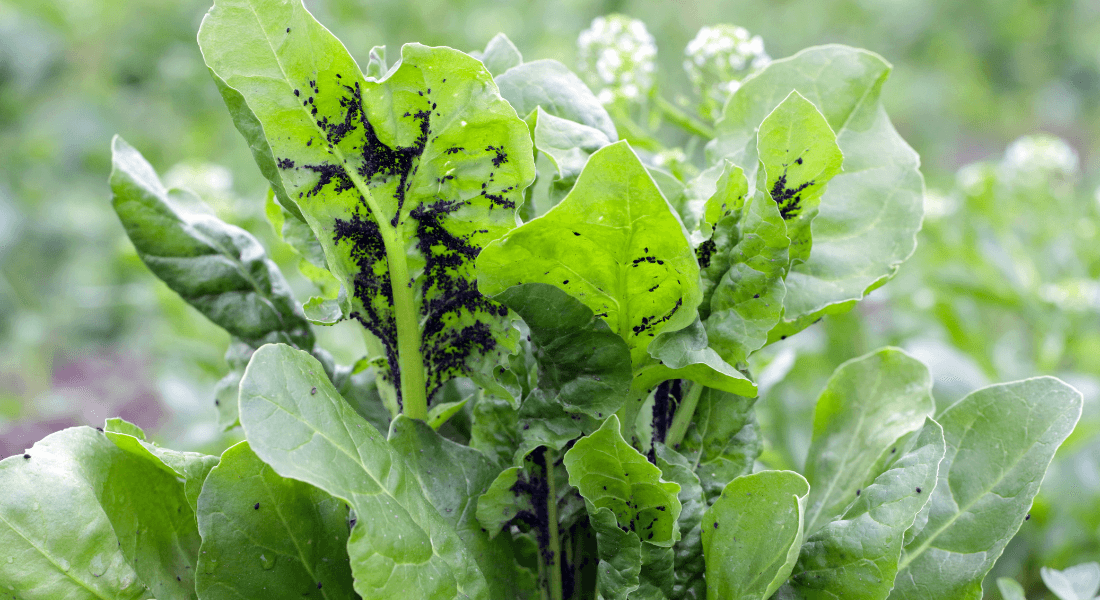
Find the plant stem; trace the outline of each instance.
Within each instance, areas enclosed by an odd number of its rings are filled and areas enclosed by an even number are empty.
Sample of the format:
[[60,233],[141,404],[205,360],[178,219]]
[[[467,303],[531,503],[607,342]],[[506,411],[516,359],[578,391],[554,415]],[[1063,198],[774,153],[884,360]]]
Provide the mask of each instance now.
[[545,473],[547,485],[547,508],[549,536],[549,545],[550,559],[547,564],[550,586],[550,600],[563,600],[562,569],[561,559],[562,555],[558,523],[557,494],[554,475],[554,468],[556,461],[556,454],[548,448],[545,455]]
[[688,114],[667,100],[660,96],[655,95],[654,99],[656,106],[667,120],[689,132],[709,140],[714,138],[716,134],[713,128]]
[[691,388],[681,402],[677,410],[665,440],[666,446],[674,448],[682,441],[689,425],[692,421],[696,408],[702,392],[705,386],[697,382],[693,382]]
[[408,284],[410,280],[405,252],[399,231],[389,228],[380,228],[385,244],[389,266],[397,332],[397,349],[400,373],[400,385],[403,413],[410,418],[423,420],[427,420],[426,378],[420,348],[420,330],[418,320],[418,312],[415,305],[412,288]]

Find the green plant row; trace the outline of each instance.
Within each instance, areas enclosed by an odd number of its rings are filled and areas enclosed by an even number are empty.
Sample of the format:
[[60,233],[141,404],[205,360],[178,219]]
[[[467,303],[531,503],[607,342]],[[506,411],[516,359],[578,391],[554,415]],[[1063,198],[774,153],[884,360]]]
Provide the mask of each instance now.
[[[454,49],[408,44],[392,66],[379,46],[362,71],[340,42],[296,0],[217,0],[199,31],[199,46],[233,119],[271,186],[267,214],[320,292],[301,305],[253,235],[221,221],[191,192],[166,189],[138,151],[116,137],[110,181],[115,209],[142,260],[156,276],[233,337],[216,401],[221,425],[242,428],[246,440],[215,456],[162,449],[125,420],[63,430],[0,462],[0,596],[17,599],[530,598],[551,599],[980,598],[983,579],[1024,520],[1054,453],[1081,416],[1081,394],[1053,377],[984,387],[937,414],[927,367],[898,349],[888,348],[843,363],[818,399],[804,472],[769,470],[757,462],[763,443],[753,406],[759,389],[747,362],[752,353],[853,305],[892,277],[912,252],[924,209],[918,157],[895,131],[878,98],[891,67],[876,54],[841,46],[817,47],[765,65],[741,82],[711,123],[715,96],[707,91],[698,119],[652,95],[648,99],[671,125],[704,146],[704,166],[693,173],[656,167],[653,142],[626,114],[622,98],[600,98],[557,60],[527,61],[500,35],[476,58]],[[312,329],[346,320],[360,324],[369,353],[353,365],[338,365],[318,343]]]

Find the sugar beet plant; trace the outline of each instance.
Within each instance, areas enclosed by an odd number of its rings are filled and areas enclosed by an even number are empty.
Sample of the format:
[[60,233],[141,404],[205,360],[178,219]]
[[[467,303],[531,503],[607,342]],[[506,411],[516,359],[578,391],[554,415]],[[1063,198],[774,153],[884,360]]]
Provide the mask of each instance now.
[[[113,141],[112,202],[139,255],[154,274],[231,335],[230,372],[216,392],[219,419],[248,438],[217,457],[161,448],[124,420],[60,431],[0,464],[0,596],[19,599],[528,598],[554,599],[979,598],[984,577],[1024,520],[1052,455],[1078,421],[1081,395],[1053,378],[990,386],[935,414],[929,371],[906,353],[890,348],[851,360],[837,370],[818,399],[805,472],[769,470],[757,462],[763,438],[755,416],[751,354],[853,304],[890,278],[913,250],[921,220],[923,188],[916,155],[895,132],[878,98],[891,67],[873,53],[840,46],[817,47],[762,66],[738,84],[702,92],[697,117],[663,104],[653,87],[604,98],[617,115],[557,60],[528,61],[501,35],[476,57],[451,49],[408,44],[392,67],[379,46],[362,69],[297,0],[218,0],[199,30],[199,46],[236,125],[270,184],[268,215],[320,292],[301,306],[254,236],[218,220],[191,192],[165,189],[150,165],[120,138]],[[692,174],[653,166],[660,149],[636,150],[629,140],[649,135],[635,122],[623,141],[616,126],[630,116],[630,103],[659,107],[688,149],[706,147]],[[353,365],[339,365],[317,344],[312,328],[345,320],[361,325],[369,354]],[[730,96],[713,122],[714,98]]]

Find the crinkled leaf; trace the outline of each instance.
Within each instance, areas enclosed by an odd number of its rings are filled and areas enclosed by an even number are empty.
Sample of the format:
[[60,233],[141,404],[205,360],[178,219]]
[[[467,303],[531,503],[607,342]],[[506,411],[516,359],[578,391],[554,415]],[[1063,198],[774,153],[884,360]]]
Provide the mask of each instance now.
[[492,529],[481,524],[477,518],[479,496],[487,491],[497,475],[497,471],[485,456],[475,449],[455,443],[440,436],[426,423],[400,416],[390,425],[389,443],[405,456],[426,496],[444,518],[454,527],[481,567],[489,586],[490,597],[497,598],[511,597],[518,598],[537,596],[534,579],[528,571],[519,568],[514,559],[510,536],[491,536]]
[[657,362],[641,368],[633,381],[633,388],[640,390],[648,390],[660,383],[672,379],[687,379],[709,387],[740,395],[755,396],[757,391],[755,384],[733,366],[724,361],[708,344],[707,332],[697,318],[694,323],[683,329],[658,336],[649,346],[648,352]]
[[796,91],[792,91],[761,123],[758,133],[758,156],[766,177],[765,189],[776,204],[786,224],[787,235],[790,239],[790,262],[804,262],[811,254],[811,223],[817,213],[821,197],[829,180],[841,171],[842,155],[834,134],[825,118],[813,104]]
[[546,154],[557,171],[556,177],[551,180],[549,191],[551,204],[557,204],[571,190],[591,155],[613,141],[607,134],[596,128],[552,115],[538,106],[534,116],[535,122],[533,137],[536,149]]
[[197,501],[208,473],[218,462],[218,457],[198,453],[177,451],[160,447],[145,440],[145,433],[138,427],[118,417],[106,420],[104,430],[107,437],[123,450],[149,461],[155,466],[175,477],[182,479],[186,498],[193,511],[197,511]]
[[835,45],[807,49],[789,58],[773,62],[745,82],[730,99],[717,126],[718,136],[708,153],[715,161],[724,157],[749,169],[756,164],[757,128],[772,109],[796,90],[820,111],[833,131],[844,157],[844,172],[833,178],[821,199],[820,210],[813,222],[813,249],[807,262],[794,265],[786,279],[785,320],[772,334],[771,340],[800,331],[825,313],[826,308],[859,299],[893,275],[897,267],[912,254],[923,211],[923,182],[916,153],[897,135],[878,98],[890,67],[881,57],[866,51]]
[[555,401],[553,396],[540,389],[535,389],[523,402],[518,411],[519,441],[513,460],[517,462],[537,447],[544,446],[556,450],[564,448],[570,441],[599,429],[602,417],[593,418],[583,413],[575,413],[567,412],[562,404]]
[[241,422],[253,450],[281,476],[307,482],[350,504],[359,519],[347,543],[357,592],[365,597],[403,599],[412,594],[429,599],[450,599],[463,594],[475,599],[486,593],[486,581],[471,552],[464,545],[453,526],[444,519],[426,497],[403,457],[369,424],[353,411],[325,377],[321,364],[310,355],[283,345],[266,345],[254,354],[241,385]]
[[715,224],[710,238],[700,244],[696,251],[701,270],[705,294],[700,313],[704,320],[711,347],[728,362],[735,364],[745,361],[748,356],[767,342],[768,333],[781,320],[786,289],[783,279],[788,269],[790,239],[778,205],[762,189],[750,194],[745,176],[741,169],[727,162],[705,207],[705,222]]
[[473,408],[473,423],[471,429],[470,446],[480,451],[497,465],[505,465],[511,462],[519,441],[518,428],[518,410],[506,400],[489,396],[479,398]]
[[740,396],[709,388],[702,391],[692,422],[678,450],[691,461],[709,502],[713,502],[731,480],[751,472],[754,462],[761,452],[763,443],[753,406],[756,398]]
[[493,298],[520,315],[528,327],[538,367],[537,387],[552,396],[570,412],[580,412],[596,419],[615,412],[624,403],[631,381],[630,353],[624,341],[601,319],[596,318],[590,308],[557,287],[542,283],[532,283],[511,287]]
[[803,509],[809,485],[801,475],[790,471],[763,471],[736,478],[725,487],[721,496],[704,514],[701,525],[706,565],[707,598],[711,600],[763,600],[770,597],[787,579],[796,561],[803,536]]
[[228,448],[222,455],[220,463],[211,472],[199,498],[198,520],[203,539],[198,565],[197,588],[203,600],[238,600],[242,598],[287,599],[305,596],[344,600],[353,598],[352,575],[346,548],[349,535],[348,510],[343,502],[306,483],[281,477],[253,453],[246,441]]
[[642,567],[642,542],[636,534],[622,530],[613,511],[607,507],[599,508],[591,507],[589,511],[590,523],[596,535],[599,563],[597,568],[596,595],[597,600],[628,600],[640,585],[640,574]]
[[1043,377],[979,389],[948,408],[936,419],[943,426],[947,449],[930,502],[928,519],[922,530],[905,546],[896,583],[890,598],[897,600],[934,599],[938,600],[975,599],[982,597],[982,580],[1024,520],[1055,451],[1073,429],[1081,413],[1082,394],[1055,378]]
[[682,225],[627,142],[618,142],[593,154],[569,196],[543,216],[519,227],[486,247],[477,260],[479,286],[485,294],[496,295],[515,284],[538,282],[558,286],[590,308],[627,342],[635,368],[646,358],[646,349],[654,336],[666,330],[674,331],[692,323],[700,299],[698,266]]
[[885,600],[893,586],[906,530],[912,525],[917,514],[927,503],[936,485],[938,468],[945,450],[942,428],[929,418],[921,430],[907,435],[907,440],[898,440],[897,452],[890,455],[891,460],[869,485],[857,490],[854,500],[841,517],[826,524],[804,542],[790,582],[806,599]]
[[187,500],[183,484],[152,461],[120,449],[103,434],[86,426],[59,431],[39,441],[25,453],[0,462],[0,545],[8,560],[0,560],[0,579],[22,599],[91,598],[128,599],[132,598],[195,599],[194,570],[200,542],[195,516]]
[[[503,308],[478,294],[473,281],[473,259],[484,245],[515,226],[514,211],[534,174],[530,134],[497,90],[482,63],[454,49],[405,45],[401,60],[379,82],[366,79],[341,43],[309,14],[299,0],[218,0],[200,28],[199,42],[208,65],[224,82],[242,95],[264,129],[279,167],[279,176],[290,197],[296,201],[324,249],[330,269],[351,291],[354,316],[381,342],[398,391],[419,396],[423,387],[429,397],[450,378],[488,372],[513,345]],[[413,367],[402,376],[398,353]]]
[[1044,584],[1061,600],[1093,600],[1100,588],[1100,563],[1094,562],[1088,562],[1073,566],[1061,571],[1047,567],[1041,567],[1040,572]]
[[559,61],[547,59],[520,64],[495,78],[501,94],[515,109],[519,115],[526,116],[539,107],[551,115],[594,128],[602,132],[613,142],[619,140],[611,118],[604,107],[580,78]]
[[698,478],[694,472],[692,463],[684,456],[658,442],[655,446],[657,465],[662,470],[662,479],[679,484],[681,489],[678,495],[682,508],[678,521],[678,526],[682,536],[675,546],[675,558],[674,583],[670,599],[693,598],[701,599],[706,597],[705,567],[700,524],[708,505]]
[[308,350],[313,348],[313,334],[278,267],[269,259],[260,243],[248,232],[218,220],[209,208],[190,192],[165,189],[149,163],[133,148],[116,135],[112,143],[113,167],[110,179],[115,209],[139,255],[152,272],[185,300],[232,335],[254,346],[273,341],[288,343]]
[[480,55],[475,57],[482,61],[488,71],[495,76],[499,76],[506,71],[523,63],[522,55],[518,49],[504,33],[498,33],[488,42],[484,50]]
[[875,476],[872,470],[878,460],[902,435],[920,429],[936,409],[931,395],[932,379],[926,366],[899,349],[887,348],[844,362],[833,374],[817,402],[814,416],[813,433],[805,470],[811,488],[806,513],[806,534],[810,536],[827,523],[840,516],[855,497],[855,490]]

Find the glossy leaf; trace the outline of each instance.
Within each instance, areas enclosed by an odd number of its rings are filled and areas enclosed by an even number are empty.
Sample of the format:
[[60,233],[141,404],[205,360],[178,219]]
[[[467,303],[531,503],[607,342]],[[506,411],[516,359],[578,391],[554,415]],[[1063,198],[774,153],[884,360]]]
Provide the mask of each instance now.
[[722,359],[714,349],[709,346],[707,334],[698,318],[692,325],[678,331],[662,334],[649,345],[648,352],[657,361],[640,369],[633,381],[633,387],[637,390],[649,390],[661,382],[673,379],[687,379],[709,387],[740,395],[756,396],[757,386],[733,366]]
[[474,558],[456,532],[429,501],[406,461],[374,428],[351,409],[326,378],[319,362],[308,354],[283,345],[268,345],[255,352],[241,385],[241,422],[254,452],[281,476],[309,483],[348,503],[359,519],[347,544],[357,593],[370,598],[407,598],[410,593],[429,599],[453,598],[461,593],[475,598],[485,593],[486,581]]
[[881,57],[866,51],[835,45],[807,49],[789,58],[775,61],[746,81],[730,99],[716,128],[719,135],[708,153],[713,163],[723,157],[748,168],[756,164],[757,129],[770,111],[796,90],[819,110],[831,128],[844,157],[844,172],[833,178],[821,199],[820,210],[813,223],[813,249],[807,262],[794,265],[786,279],[784,322],[771,334],[773,340],[805,328],[830,308],[842,309],[847,302],[857,300],[889,278],[915,249],[915,235],[920,227],[923,207],[923,186],[917,154],[897,135],[880,102],[880,90],[891,68]]
[[228,448],[222,455],[220,463],[211,472],[199,498],[198,521],[203,540],[197,568],[197,588],[202,600],[237,600],[244,598],[286,599],[307,596],[334,600],[353,599],[352,576],[347,554],[348,510],[344,503],[306,483],[281,477],[253,453],[246,441]]
[[232,335],[254,346],[275,340],[309,350],[313,348],[313,334],[283,276],[256,239],[246,231],[218,220],[209,208],[190,192],[165,189],[149,163],[133,148],[116,135],[112,143],[113,167],[110,179],[115,209],[138,253],[149,269],[185,300]]
[[711,600],[763,600],[770,597],[789,576],[797,558],[803,535],[803,509],[809,486],[803,477],[791,471],[763,471],[735,479],[726,486],[721,496],[704,514],[701,526],[706,565],[707,598]]
[[351,292],[354,317],[381,342],[400,395],[416,399],[413,416],[425,419],[423,401],[452,377],[487,373],[513,345],[502,307],[479,295],[473,283],[473,260],[483,245],[515,226],[514,211],[534,174],[530,135],[525,125],[497,92],[482,63],[454,49],[405,45],[401,60],[379,82],[366,79],[341,43],[309,14],[299,0],[218,0],[200,28],[199,42],[208,65],[229,87],[239,92],[262,125],[279,167],[279,176],[289,196],[296,201],[324,249],[330,269]]
[[501,94],[514,108],[521,117],[529,114],[539,107],[548,114],[594,128],[602,132],[613,142],[618,140],[615,127],[607,111],[587,86],[571,71],[559,61],[547,59],[520,64],[495,78]]
[[813,435],[805,469],[806,477],[811,486],[806,515],[806,534],[810,536],[827,523],[840,516],[855,497],[855,491],[875,476],[872,470],[879,458],[902,436],[923,426],[926,418],[934,414],[935,406],[931,395],[932,379],[927,367],[899,349],[888,348],[845,362],[835,371],[818,400],[814,415]]
[[927,525],[905,546],[895,587],[890,598],[897,600],[931,599],[944,600],[981,598],[983,578],[1022,523],[1057,447],[1071,432],[1081,414],[1082,400],[1080,393],[1055,378],[1038,378],[987,387],[972,393],[945,410],[936,420],[943,426],[947,449],[931,499]]
[[897,452],[891,454],[885,467],[870,484],[856,491],[855,498],[839,518],[828,523],[806,538],[791,579],[793,586],[806,599],[885,600],[892,589],[906,532],[929,499],[937,483],[937,472],[945,450],[942,427],[928,418],[923,428],[898,441]]
[[504,33],[498,33],[488,42],[484,50],[480,55],[475,57],[482,61],[488,71],[495,76],[499,76],[506,71],[523,63],[522,54]]
[[635,368],[646,358],[646,350],[652,338],[663,331],[674,331],[692,323],[700,298],[698,265],[680,222],[627,142],[618,142],[593,154],[571,193],[543,216],[527,223],[487,246],[477,260],[479,286],[485,294],[496,295],[515,284],[536,282],[556,285],[590,308],[627,342]]
[[708,388],[702,391],[692,422],[683,441],[677,449],[691,461],[708,501],[713,502],[732,479],[751,473],[754,462],[762,450],[763,441],[753,407],[755,399]]
[[541,283],[532,283],[511,287],[493,298],[520,315],[529,329],[538,369],[537,386],[570,412],[579,412],[598,419],[613,413],[625,402],[631,381],[630,356],[626,343],[603,320],[595,318],[591,309],[555,286]]

